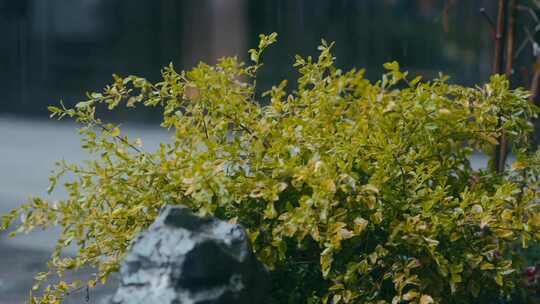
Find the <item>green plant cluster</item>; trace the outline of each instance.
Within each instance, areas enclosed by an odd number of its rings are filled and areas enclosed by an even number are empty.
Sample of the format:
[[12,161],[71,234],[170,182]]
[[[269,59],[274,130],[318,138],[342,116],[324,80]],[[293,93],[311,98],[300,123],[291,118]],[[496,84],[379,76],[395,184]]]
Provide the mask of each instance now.
[[[343,71],[335,67],[330,44],[322,42],[319,58],[297,56],[294,65],[300,74],[293,90],[283,81],[261,96],[256,95],[256,74],[261,65],[261,52],[277,39],[275,34],[261,37],[259,48],[250,51],[252,64],[246,65],[234,57],[221,59],[217,65],[200,64],[188,72],[176,72],[171,65],[163,69],[163,80],[155,84],[137,76],[117,77],[103,92],[88,94],[89,100],[77,104],[75,108],[50,107],[53,117],[71,117],[80,123],[84,148],[95,157],[83,164],[58,163],[58,170],[51,178],[51,192],[65,173],[73,175],[64,185],[70,196],[56,204],[39,197],[3,217],[4,230],[13,225],[13,219],[23,217],[15,233],[58,225],[64,229],[47,271],[38,275],[38,284],[52,275],[90,265],[97,268],[96,277],[87,282],[63,282],[45,287],[40,297],[31,296],[30,303],[59,303],[71,290],[103,281],[117,269],[133,238],[151,223],[165,204],[184,204],[202,215],[211,214],[243,225],[248,230],[256,256],[272,270],[272,299],[277,303],[484,303],[508,297],[523,289],[522,269],[527,265],[521,250],[538,242],[540,222],[538,183],[540,156],[527,152],[528,135],[536,109],[527,101],[528,93],[519,89],[511,90],[505,77],[496,75],[484,86],[471,88],[448,83],[445,76],[429,81],[409,77],[396,62],[384,64],[387,71],[375,84],[364,78],[364,70]],[[104,122],[95,115],[97,107],[142,106],[163,108],[162,127],[171,130],[171,141],[163,143],[156,152],[145,151],[140,140],[126,137],[117,125]],[[518,160],[506,173],[498,175],[488,168],[474,169],[469,159],[475,150],[491,153],[503,130],[511,143]],[[62,249],[71,244],[78,246],[77,256],[63,256]]]

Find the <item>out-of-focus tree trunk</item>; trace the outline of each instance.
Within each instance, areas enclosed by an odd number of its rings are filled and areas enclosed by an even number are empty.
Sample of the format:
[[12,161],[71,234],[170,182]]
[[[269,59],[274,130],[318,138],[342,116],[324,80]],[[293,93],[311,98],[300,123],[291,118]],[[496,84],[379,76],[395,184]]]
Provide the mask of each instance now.
[[[530,102],[531,102],[538,106],[539,105],[538,98],[539,89],[540,83],[540,54],[536,55],[536,60],[533,66],[533,75],[530,86],[530,93],[531,91]],[[538,147],[540,143],[540,122],[538,118],[533,121],[534,126],[534,130],[532,134],[532,141],[531,146],[534,148]]]
[[183,26],[183,64],[187,69],[201,61],[213,63],[219,58],[224,56],[241,55],[247,53],[246,44],[246,15],[247,5],[246,0],[212,0],[204,1],[190,1],[185,4],[182,17],[184,21]]
[[247,54],[246,43],[247,36],[246,29],[246,15],[247,5],[246,0],[212,0],[212,18],[213,22],[212,33],[212,54],[213,59],[225,56],[232,56],[236,55],[241,56]]
[[[503,55],[505,41],[504,40],[504,29],[505,21],[508,5],[508,0],[499,0],[497,20],[496,24],[495,43],[495,49],[493,67],[493,74],[502,74],[503,70],[503,64],[504,60]],[[506,136],[504,133],[498,138],[499,144],[495,146],[493,165],[495,171],[500,174],[505,171],[504,170],[506,159],[506,148],[507,144],[506,140]]]

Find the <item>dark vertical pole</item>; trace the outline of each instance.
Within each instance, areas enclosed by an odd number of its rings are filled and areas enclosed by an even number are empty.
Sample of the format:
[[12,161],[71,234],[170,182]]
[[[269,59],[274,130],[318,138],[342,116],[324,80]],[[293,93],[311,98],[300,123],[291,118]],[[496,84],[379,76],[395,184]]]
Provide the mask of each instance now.
[[[533,66],[534,73],[531,81],[529,90],[531,94],[529,98],[530,103],[534,104],[538,106],[538,97],[537,99],[539,89],[540,81],[540,69],[536,68],[540,66],[540,54],[536,54],[536,60]],[[531,135],[532,137],[531,148],[535,149],[539,146],[540,140],[540,128],[539,119],[533,119],[534,130]]]
[[508,20],[506,38],[507,36],[506,43],[506,62],[505,73],[508,79],[511,77],[513,69],[513,59],[514,55],[513,53],[514,49],[515,29],[515,23],[516,15],[515,13],[518,0],[509,0],[508,7]]
[[[531,95],[530,97],[530,101],[536,104],[536,98],[538,94],[538,88],[540,84],[540,69],[536,68],[534,70],[534,72],[530,86],[530,91]],[[536,67],[540,65],[540,55],[539,53],[536,57],[536,61],[534,65]]]
[[504,24],[505,12],[506,4],[507,0],[499,0],[498,9],[498,13],[496,26],[495,41],[495,50],[493,66],[492,71],[495,74],[502,74],[503,55],[503,51],[504,47],[503,46],[504,42],[503,38],[504,32]]
[[[515,16],[516,4],[517,0],[509,0],[508,7],[508,18],[506,36],[506,60],[505,75],[510,82],[512,76],[513,68],[513,52],[514,48],[515,28]],[[499,142],[499,161],[497,165],[498,167],[498,173],[502,173],[505,169],[505,165],[508,153],[508,146],[506,134],[505,134],[504,129]]]
[[[493,66],[493,74],[502,74],[503,59],[504,41],[504,35],[505,13],[507,9],[508,0],[499,0],[498,7],[498,13],[496,26],[495,41],[495,50]],[[496,172],[500,174],[500,173],[504,172],[504,168],[506,155],[506,143],[505,134],[503,133],[499,139],[499,144],[495,147],[494,168]]]

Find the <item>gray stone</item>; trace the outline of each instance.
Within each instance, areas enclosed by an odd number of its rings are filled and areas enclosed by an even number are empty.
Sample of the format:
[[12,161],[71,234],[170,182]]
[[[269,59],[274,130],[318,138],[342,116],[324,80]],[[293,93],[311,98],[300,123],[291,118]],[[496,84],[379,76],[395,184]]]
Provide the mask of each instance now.
[[121,267],[120,274],[120,286],[110,302],[116,304],[158,303],[171,304],[190,304],[265,303],[268,282],[268,275],[263,265],[258,262],[251,250],[247,234],[241,226],[222,221],[214,217],[199,217],[190,212],[187,208],[179,206],[166,206],[153,224],[136,238]]

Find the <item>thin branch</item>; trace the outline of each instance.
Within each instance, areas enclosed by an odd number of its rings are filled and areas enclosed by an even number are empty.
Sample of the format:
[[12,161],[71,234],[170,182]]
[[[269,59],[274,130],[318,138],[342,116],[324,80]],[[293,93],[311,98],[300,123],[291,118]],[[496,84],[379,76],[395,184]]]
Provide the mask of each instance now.
[[535,11],[531,8],[525,5],[519,4],[516,7],[517,10],[528,12],[533,20],[537,23],[540,23],[540,21]]
[[[139,153],[143,153],[145,152],[132,144],[124,138],[118,135],[113,137],[119,140],[134,150]],[[102,124],[98,122],[94,122],[95,124],[103,130],[109,133],[113,132],[112,131],[111,129],[106,127]]]
[[[260,138],[256,135],[254,133],[250,128],[241,123],[236,119],[225,113],[222,113],[223,117],[224,116],[233,122],[233,123],[238,125],[241,129],[249,134],[254,138],[257,140],[260,140]],[[265,140],[262,141],[264,147],[268,149],[270,147],[267,141]]]
[[518,48],[514,56],[514,59],[518,58],[522,51],[524,50],[528,43],[530,43],[534,51],[534,46],[536,42],[534,40],[528,28],[526,27],[524,27],[524,31],[526,35],[526,37]]
[[205,117],[203,116],[202,122],[203,120],[203,125],[205,133],[206,139],[209,139],[209,136],[207,126]]
[[[132,144],[124,138],[120,136],[114,136],[115,139],[119,140],[124,143],[132,149],[137,152],[141,154],[147,155],[147,153]],[[111,133],[112,130],[108,128],[98,121],[94,121],[92,122],[103,130],[109,133]],[[147,157],[146,159],[153,165],[156,166],[157,164],[151,158]],[[171,182],[167,175],[163,175],[162,177],[169,183]]]
[[490,26],[492,32],[494,33],[495,31],[495,24],[491,17],[488,15],[485,9],[485,8],[481,7],[479,11],[482,16],[483,16]]
[[257,138],[253,133],[253,131],[246,126],[239,122],[231,116],[225,113],[222,113],[223,115],[224,116],[230,120],[234,123],[236,124],[243,130],[249,134]]

